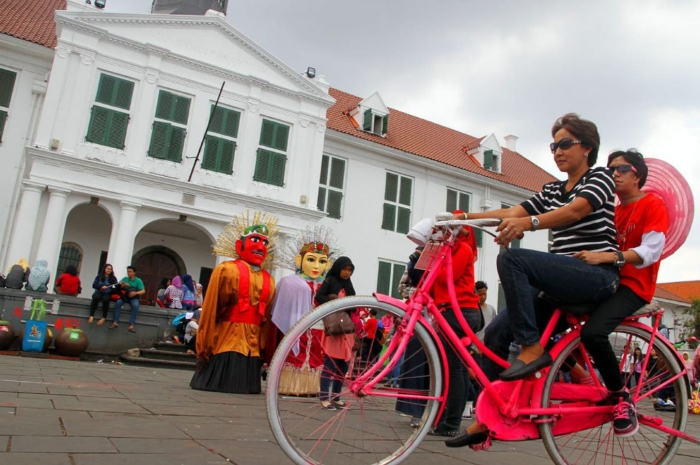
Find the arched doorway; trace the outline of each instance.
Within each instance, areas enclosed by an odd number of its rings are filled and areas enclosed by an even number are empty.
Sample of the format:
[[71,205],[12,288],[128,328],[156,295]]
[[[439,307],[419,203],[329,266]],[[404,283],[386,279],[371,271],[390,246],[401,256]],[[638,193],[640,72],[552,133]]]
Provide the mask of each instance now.
[[134,257],[133,263],[137,270],[137,275],[144,283],[146,293],[142,301],[149,304],[155,303],[157,295],[158,287],[163,277],[171,278],[174,276],[184,274],[185,270],[184,263],[177,253],[166,247],[158,246],[153,246],[140,250]]

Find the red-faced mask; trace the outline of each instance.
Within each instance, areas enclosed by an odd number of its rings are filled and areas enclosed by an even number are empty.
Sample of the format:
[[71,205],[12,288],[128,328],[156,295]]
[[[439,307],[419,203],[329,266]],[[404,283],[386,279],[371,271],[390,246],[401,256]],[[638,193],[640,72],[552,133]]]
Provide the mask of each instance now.
[[235,246],[240,259],[254,266],[261,266],[267,256],[268,250],[267,251],[268,241],[267,236],[257,233],[252,233],[236,241]]

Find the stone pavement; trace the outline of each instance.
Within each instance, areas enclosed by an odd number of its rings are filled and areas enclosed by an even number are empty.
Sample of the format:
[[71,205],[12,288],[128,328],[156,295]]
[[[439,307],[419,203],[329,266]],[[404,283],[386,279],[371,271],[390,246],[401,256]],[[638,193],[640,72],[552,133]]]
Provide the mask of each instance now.
[[[5,356],[0,356],[0,464],[17,465],[41,464],[62,465],[114,465],[137,464],[152,465],[209,464],[274,465],[290,463],[274,440],[267,421],[263,396],[232,395],[191,390],[188,385],[191,374],[183,370],[155,369],[123,365]],[[477,453],[468,449],[447,449],[438,438],[428,437],[404,463],[416,465],[430,463],[445,465],[462,464],[525,465],[552,464],[540,441],[496,444],[487,452]],[[672,465],[697,465],[700,447],[684,441]],[[700,416],[690,415],[687,432],[700,436]]]

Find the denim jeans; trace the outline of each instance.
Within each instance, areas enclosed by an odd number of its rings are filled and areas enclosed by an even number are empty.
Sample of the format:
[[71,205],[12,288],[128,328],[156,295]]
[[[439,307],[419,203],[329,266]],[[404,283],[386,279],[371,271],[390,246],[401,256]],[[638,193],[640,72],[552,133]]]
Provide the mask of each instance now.
[[[131,307],[131,313],[129,321],[129,325],[134,325],[138,314],[139,308],[139,296],[129,299],[129,303]],[[116,302],[115,306],[114,315],[114,322],[118,324],[119,320],[121,311],[125,301],[121,299]]]
[[537,317],[533,300],[527,297],[531,295],[531,287],[538,289],[549,296],[562,302],[573,303],[599,302],[614,294],[619,284],[619,270],[607,265],[593,266],[573,257],[525,249],[512,249],[499,255],[497,261],[497,268],[505,296],[509,322],[516,343],[526,346],[539,342],[540,333],[537,326]]

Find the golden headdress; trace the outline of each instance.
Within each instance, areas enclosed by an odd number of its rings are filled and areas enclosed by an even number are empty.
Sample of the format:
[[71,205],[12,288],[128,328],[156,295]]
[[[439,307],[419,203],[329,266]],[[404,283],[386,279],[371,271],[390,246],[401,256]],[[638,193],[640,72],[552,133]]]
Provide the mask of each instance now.
[[279,230],[277,218],[264,212],[255,211],[251,216],[250,211],[247,211],[243,214],[234,216],[230,223],[225,226],[223,231],[219,236],[213,248],[213,254],[217,256],[222,256],[234,258],[239,258],[235,245],[236,241],[249,234],[254,230],[258,232],[266,230],[266,235],[269,242],[267,256],[261,267],[267,270],[274,269],[278,267],[276,249],[277,234]]

